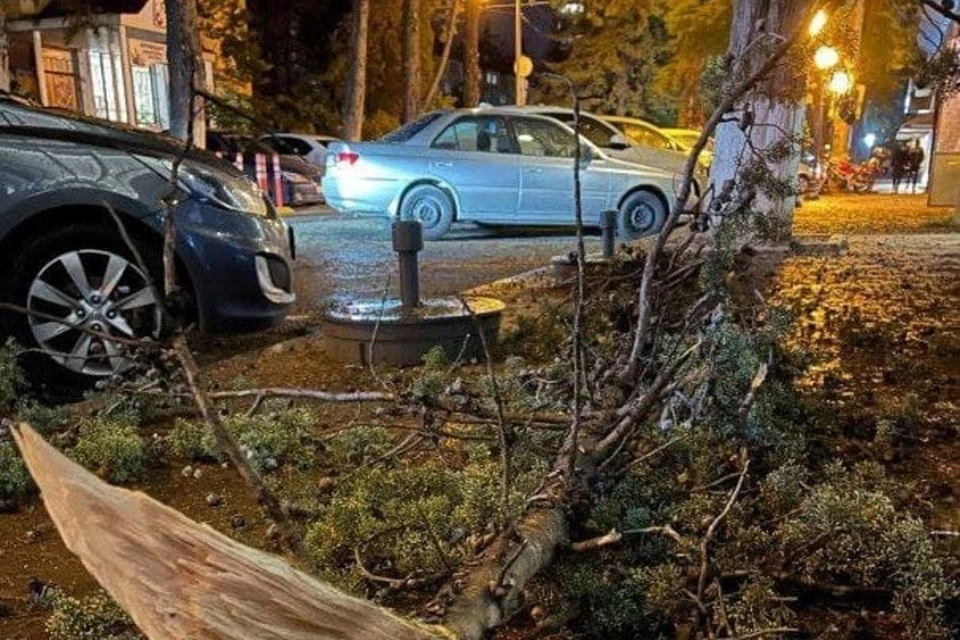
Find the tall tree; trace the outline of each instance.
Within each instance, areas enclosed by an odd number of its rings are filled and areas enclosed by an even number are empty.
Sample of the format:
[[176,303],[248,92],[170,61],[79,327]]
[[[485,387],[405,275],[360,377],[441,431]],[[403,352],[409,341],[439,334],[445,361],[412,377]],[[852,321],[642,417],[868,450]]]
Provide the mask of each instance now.
[[432,105],[437,97],[442,80],[446,72],[453,46],[457,33],[457,18],[461,0],[450,0],[449,4],[447,21],[444,32],[441,36],[444,44],[440,62],[437,69],[435,71],[434,78],[423,102],[423,106],[429,109]]
[[[799,138],[802,133],[805,114],[806,64],[781,64],[737,104],[727,120],[717,128],[715,152],[711,170],[710,182],[715,194],[723,193],[725,186],[735,181],[738,174],[759,159],[769,168],[767,183],[792,184],[795,180],[799,162]],[[762,66],[771,48],[800,29],[804,21],[809,20],[813,0],[735,0],[729,54],[713,75],[721,79],[718,89],[722,96],[725,87],[751,75]],[[761,189],[754,206],[774,216],[777,237],[782,240],[789,236],[796,200],[793,196],[775,193],[777,188]],[[783,153],[770,153],[776,149]]]
[[[656,90],[653,82],[656,69],[666,63],[668,58],[666,26],[663,19],[664,5],[660,0],[603,0],[584,4],[584,10],[567,21],[563,30],[569,49],[568,57],[555,65],[556,70],[573,81],[584,98],[584,107],[598,112],[647,117],[661,121],[672,121],[671,107]],[[565,104],[568,99],[565,93],[551,93],[543,94],[542,99]]]
[[657,68],[655,85],[661,93],[672,98],[679,122],[685,125],[696,126],[705,119],[700,99],[699,81],[710,57],[722,55],[728,48],[733,7],[731,0],[676,0],[669,3],[664,12],[664,19],[669,37],[669,61]]
[[361,140],[365,109],[368,43],[368,32],[370,8],[370,0],[354,0],[353,23],[351,38],[351,62],[347,84],[347,96],[345,101],[342,137],[346,140]]
[[421,91],[420,68],[420,0],[403,0],[403,45],[402,49],[404,93],[401,118],[403,122],[408,122],[419,116]]
[[9,53],[9,43],[6,30],[6,16],[4,7],[0,4],[0,91],[10,91]]
[[465,71],[463,106],[468,107],[473,107],[478,105],[481,99],[480,37],[480,29],[482,5],[482,0],[466,0],[465,37],[463,54],[464,58],[463,63]]
[[203,68],[200,58],[197,0],[167,0],[166,5],[167,29],[167,43],[170,83],[170,135],[186,141],[192,130],[194,142],[199,146],[204,146],[203,120],[194,95],[195,89],[203,86],[202,76]]

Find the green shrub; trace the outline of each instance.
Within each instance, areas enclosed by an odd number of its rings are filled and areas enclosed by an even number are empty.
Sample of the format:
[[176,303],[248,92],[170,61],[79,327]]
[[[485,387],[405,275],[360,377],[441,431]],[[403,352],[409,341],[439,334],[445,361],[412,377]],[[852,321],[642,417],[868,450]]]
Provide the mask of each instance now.
[[135,480],[141,477],[144,471],[146,459],[146,447],[135,426],[128,421],[99,418],[94,418],[81,423],[77,440],[71,454],[79,463],[113,483],[121,484]]
[[11,406],[16,400],[24,384],[24,376],[19,364],[19,357],[22,349],[11,338],[0,349],[0,410]]
[[852,474],[836,482],[817,486],[803,502],[797,515],[785,521],[780,529],[781,542],[787,550],[802,549],[797,565],[803,576],[817,582],[837,583],[868,587],[890,587],[894,592],[895,609],[907,626],[907,637],[919,639],[946,638],[948,634],[941,621],[941,607],[946,600],[957,595],[957,590],[946,575],[944,567],[922,522],[897,511],[892,501],[884,494],[864,488],[866,474],[859,478]]
[[8,442],[0,442],[0,499],[12,499],[21,498],[34,492],[35,486],[25,464],[13,444]]
[[[284,464],[289,464],[301,469],[308,469],[315,464],[315,447],[303,442],[310,434],[316,422],[313,414],[303,409],[289,409],[247,417],[243,414],[224,418],[224,426],[233,436],[243,452],[259,472],[270,472]],[[206,425],[179,420],[168,438],[171,454],[195,461],[222,459],[214,434]]]
[[358,465],[367,460],[375,459],[387,453],[393,446],[389,431],[380,427],[359,427],[350,429],[327,442],[327,449],[337,463],[343,465]]
[[16,406],[18,422],[30,424],[35,430],[44,435],[48,435],[62,429],[69,420],[69,413],[61,407],[51,407],[31,399],[19,401]]
[[106,593],[101,592],[81,599],[58,594],[53,600],[53,611],[46,623],[46,629],[52,640],[138,640],[143,638],[127,615]]
[[[319,518],[309,529],[305,543],[311,557],[327,578],[356,588],[356,568],[353,555],[356,544],[366,541],[362,554],[370,570],[396,576],[438,573],[449,564],[457,565],[473,555],[467,540],[468,536],[504,519],[499,493],[499,465],[493,460],[473,460],[461,470],[452,469],[441,460],[404,464],[395,468],[366,468],[338,486],[329,503],[321,509]],[[531,476],[519,476],[513,486],[512,504],[517,507],[532,488]]]

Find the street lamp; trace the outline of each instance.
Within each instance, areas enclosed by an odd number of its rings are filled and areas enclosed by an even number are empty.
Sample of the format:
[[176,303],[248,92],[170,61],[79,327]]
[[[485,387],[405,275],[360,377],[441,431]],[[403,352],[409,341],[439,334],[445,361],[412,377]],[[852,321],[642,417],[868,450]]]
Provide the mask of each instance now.
[[[815,129],[815,154],[816,170],[818,177],[824,178],[822,156],[824,129],[824,114],[825,108],[824,91],[825,79],[824,74],[841,62],[839,53],[835,48],[824,45],[817,50],[814,56],[814,64],[821,73],[817,74],[817,117]],[[814,31],[811,24],[811,33]]]
[[836,66],[840,60],[839,52],[835,48],[828,46],[821,46],[816,52],[814,58],[814,62],[818,69],[822,71],[826,71]]
[[853,87],[854,82],[851,74],[844,70],[837,70],[832,76],[828,84],[828,87],[831,92],[838,95],[845,95],[850,92]]
[[809,35],[813,38],[817,37],[822,32],[828,21],[828,15],[825,10],[821,9],[820,8],[814,16],[809,26]]

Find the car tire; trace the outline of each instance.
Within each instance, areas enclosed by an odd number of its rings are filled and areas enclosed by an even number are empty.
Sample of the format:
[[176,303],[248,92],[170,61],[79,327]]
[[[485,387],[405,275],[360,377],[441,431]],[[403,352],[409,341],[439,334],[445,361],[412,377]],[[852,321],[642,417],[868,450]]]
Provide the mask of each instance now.
[[649,191],[640,190],[628,195],[620,205],[618,219],[618,237],[624,240],[633,240],[659,232],[665,223],[667,216],[667,209],[661,198]]
[[807,176],[801,174],[798,177],[798,189],[799,195],[803,195],[807,194],[810,190],[811,185],[810,180]]
[[437,240],[444,236],[451,228],[454,218],[455,207],[452,199],[446,191],[432,184],[422,184],[413,187],[405,194],[400,206],[400,220],[419,220],[423,227],[423,235],[426,240]]
[[[1,295],[17,306],[82,325],[99,332],[135,339],[160,337],[162,329],[161,313],[145,276],[133,254],[122,239],[95,225],[67,225],[28,242],[13,260],[10,279]],[[14,338],[29,351],[21,359],[29,380],[47,397],[61,398],[78,394],[98,381],[126,370],[131,362],[122,355],[122,345],[105,341],[41,317],[11,311],[3,316],[4,333]],[[137,247],[156,284],[162,271],[162,259],[157,250],[145,244]],[[68,353],[76,353],[85,357],[72,359],[63,356]]]

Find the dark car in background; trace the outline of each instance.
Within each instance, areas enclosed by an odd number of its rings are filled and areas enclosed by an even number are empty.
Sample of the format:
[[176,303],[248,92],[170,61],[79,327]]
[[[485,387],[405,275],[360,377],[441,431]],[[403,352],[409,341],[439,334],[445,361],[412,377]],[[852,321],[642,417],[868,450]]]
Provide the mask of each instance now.
[[207,133],[206,146],[208,151],[220,154],[226,161],[235,162],[238,153],[242,156],[245,175],[256,181],[256,157],[260,154],[266,161],[267,183],[267,192],[275,204],[279,202],[274,192],[275,184],[272,157],[275,153],[279,156],[282,196],[282,200],[285,205],[300,206],[319,204],[324,201],[322,187],[323,170],[296,154],[286,152],[282,144],[255,138],[247,134],[214,130]]
[[[163,206],[173,190],[177,234],[175,249],[182,284],[189,295],[189,311],[205,330],[243,330],[264,328],[281,319],[295,299],[292,286],[293,236],[256,186],[229,164],[203,151],[192,151],[183,158],[176,186],[170,185],[172,163],[183,154],[183,145],[172,139],[82,117],[38,108],[0,94],[0,300],[30,311],[3,313],[0,333],[33,349],[27,366],[42,379],[86,382],[115,374],[130,364],[119,344],[76,329],[80,326],[108,336],[132,339],[160,336],[165,328],[150,280],[161,282]],[[118,217],[144,259],[140,263],[120,233],[114,216]]]

